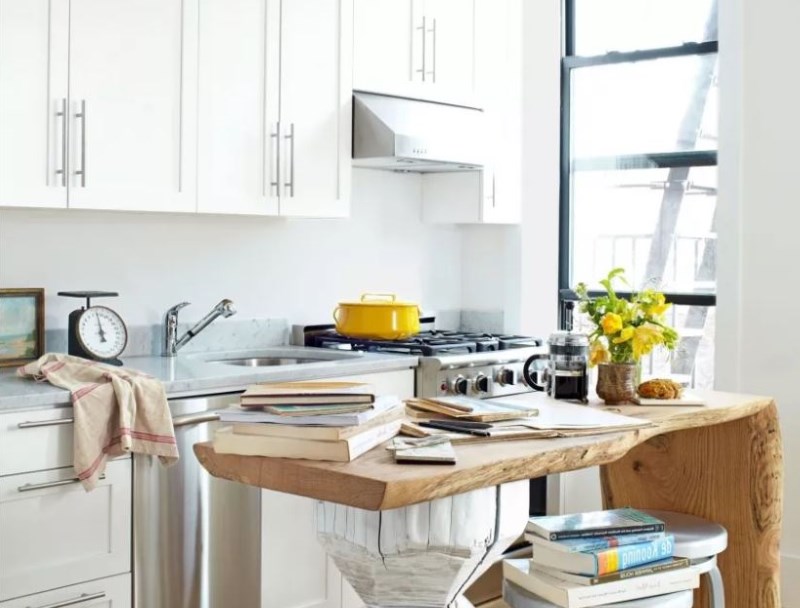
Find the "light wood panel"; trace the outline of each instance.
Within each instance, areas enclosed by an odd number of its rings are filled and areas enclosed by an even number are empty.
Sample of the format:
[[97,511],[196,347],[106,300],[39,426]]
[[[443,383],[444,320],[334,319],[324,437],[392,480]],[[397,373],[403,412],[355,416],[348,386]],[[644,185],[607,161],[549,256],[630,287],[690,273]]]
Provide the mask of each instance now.
[[624,406],[615,409],[625,414],[636,415],[654,421],[654,426],[638,430],[590,436],[456,445],[458,463],[453,466],[419,465],[397,465],[382,445],[350,463],[340,463],[216,454],[209,443],[195,445],[195,451],[201,463],[213,475],[265,488],[371,510],[386,510],[513,481],[613,462],[621,458],[636,446],[665,433],[719,424],[752,416],[772,406],[771,398],[715,392],[703,393],[709,403],[705,408]]
[[[719,556],[719,566],[723,575],[727,605],[732,608],[780,608],[779,555],[783,499],[783,471],[782,444],[776,407],[774,402],[751,416],[722,424],[657,436],[636,447],[621,459],[600,468],[606,508],[628,505],[641,508],[663,509],[689,513],[720,523],[729,533],[729,548]],[[695,594],[695,607],[707,607],[705,590],[702,586]]]

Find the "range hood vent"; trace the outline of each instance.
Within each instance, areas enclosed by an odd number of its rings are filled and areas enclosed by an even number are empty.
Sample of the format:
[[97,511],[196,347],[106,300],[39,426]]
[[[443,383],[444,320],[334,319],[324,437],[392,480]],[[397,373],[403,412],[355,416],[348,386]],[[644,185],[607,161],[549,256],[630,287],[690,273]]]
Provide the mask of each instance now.
[[485,164],[484,153],[485,149],[484,114],[480,109],[364,92],[354,92],[353,107],[353,166],[407,172],[444,172],[481,170]]

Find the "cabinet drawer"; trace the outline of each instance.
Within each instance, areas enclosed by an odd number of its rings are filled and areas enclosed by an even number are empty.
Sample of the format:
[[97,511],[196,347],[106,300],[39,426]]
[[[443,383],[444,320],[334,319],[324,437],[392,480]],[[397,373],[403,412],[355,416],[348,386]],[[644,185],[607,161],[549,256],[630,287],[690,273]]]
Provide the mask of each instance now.
[[131,533],[131,459],[109,462],[105,475],[92,492],[86,493],[81,485],[75,481],[72,468],[9,476],[0,480],[0,601],[89,580],[130,571]]
[[54,608],[70,606],[77,608],[132,608],[131,578],[129,574],[116,576],[70,586],[55,590],[15,599],[0,603],[0,608]]
[[72,466],[73,460],[73,408],[57,408],[55,409],[24,411],[0,415],[0,476]]

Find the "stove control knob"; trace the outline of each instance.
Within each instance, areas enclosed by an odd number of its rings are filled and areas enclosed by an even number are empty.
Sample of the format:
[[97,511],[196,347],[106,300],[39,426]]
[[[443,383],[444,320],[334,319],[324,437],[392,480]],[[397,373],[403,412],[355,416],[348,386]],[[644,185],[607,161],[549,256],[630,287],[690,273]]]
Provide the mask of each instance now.
[[496,382],[502,386],[508,386],[515,385],[519,383],[518,375],[515,369],[509,368],[501,368],[496,375]]
[[476,375],[473,381],[473,390],[477,393],[487,393],[489,390],[489,379],[484,373],[480,373]]
[[456,394],[466,395],[468,391],[469,383],[467,379],[460,375],[450,380],[450,384],[449,388],[451,393]]

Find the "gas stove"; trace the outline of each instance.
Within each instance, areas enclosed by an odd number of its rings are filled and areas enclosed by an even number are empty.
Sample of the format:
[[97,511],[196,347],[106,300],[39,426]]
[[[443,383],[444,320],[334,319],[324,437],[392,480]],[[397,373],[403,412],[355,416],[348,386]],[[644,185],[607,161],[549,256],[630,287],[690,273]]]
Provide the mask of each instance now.
[[[523,393],[532,390],[522,381],[522,367],[529,356],[546,352],[541,339],[525,336],[479,332],[448,331],[431,329],[404,340],[374,340],[353,338],[337,334],[333,325],[314,325],[295,328],[295,342],[306,346],[349,350],[416,355],[420,356],[416,375],[416,396],[466,395],[478,398],[488,398]],[[422,322],[432,324],[433,318],[423,318]]]

